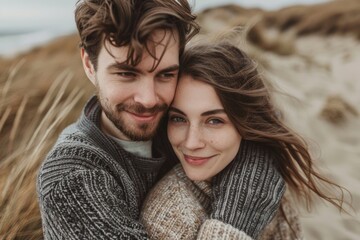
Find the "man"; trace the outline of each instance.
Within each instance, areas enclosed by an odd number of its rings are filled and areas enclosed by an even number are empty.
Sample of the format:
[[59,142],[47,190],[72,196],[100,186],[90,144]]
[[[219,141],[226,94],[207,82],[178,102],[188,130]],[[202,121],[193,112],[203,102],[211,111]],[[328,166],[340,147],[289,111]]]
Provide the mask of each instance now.
[[75,15],[77,25],[81,40],[81,57],[86,75],[95,86],[97,94],[88,101],[79,120],[65,129],[48,155],[39,173],[37,185],[45,239],[148,239],[147,233],[138,221],[141,204],[148,190],[154,185],[166,160],[168,168],[172,165],[161,153],[161,149],[152,142],[161,119],[173,99],[179,70],[179,58],[187,41],[199,30],[186,0],[85,0],[77,3]]

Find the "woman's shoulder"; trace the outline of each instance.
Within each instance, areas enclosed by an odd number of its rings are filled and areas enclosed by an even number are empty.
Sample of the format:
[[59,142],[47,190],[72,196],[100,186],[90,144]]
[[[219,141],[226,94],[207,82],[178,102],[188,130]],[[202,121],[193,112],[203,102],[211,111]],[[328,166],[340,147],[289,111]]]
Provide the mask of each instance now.
[[144,201],[140,216],[141,221],[152,239],[179,239],[179,235],[183,237],[180,239],[193,239],[202,223],[207,217],[207,213],[198,200],[191,192],[192,190],[188,187],[186,182],[191,180],[181,177],[181,166],[175,166],[172,170],[159,181],[149,193]]
[[[191,198],[192,194],[188,194],[193,190],[188,187],[189,182],[191,184],[191,180],[187,178],[180,164],[179,164],[169,171],[163,178],[159,180],[156,184],[150,191],[147,196],[145,200],[144,205],[152,205],[159,204],[159,206],[163,205],[164,203],[169,204],[179,204],[184,201]],[[169,201],[170,198],[173,201]]]

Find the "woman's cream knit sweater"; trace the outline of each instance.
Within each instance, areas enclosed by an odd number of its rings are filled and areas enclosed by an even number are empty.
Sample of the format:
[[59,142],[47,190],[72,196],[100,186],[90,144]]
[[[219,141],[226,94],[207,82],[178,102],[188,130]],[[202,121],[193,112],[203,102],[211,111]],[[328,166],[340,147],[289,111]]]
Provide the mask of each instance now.
[[[250,240],[251,238],[241,231],[236,229],[229,225],[214,219],[209,219],[209,215],[211,211],[211,187],[209,183],[202,181],[191,181],[185,174],[180,164],[172,170],[161,180],[157,184],[149,193],[143,205],[140,218],[146,229],[151,239],[197,239],[201,240],[206,239],[235,239]],[[282,212],[280,209],[271,222],[264,230],[261,234],[260,239],[271,239],[282,240],[303,239],[296,211],[292,208],[289,194],[285,193],[281,203]]]

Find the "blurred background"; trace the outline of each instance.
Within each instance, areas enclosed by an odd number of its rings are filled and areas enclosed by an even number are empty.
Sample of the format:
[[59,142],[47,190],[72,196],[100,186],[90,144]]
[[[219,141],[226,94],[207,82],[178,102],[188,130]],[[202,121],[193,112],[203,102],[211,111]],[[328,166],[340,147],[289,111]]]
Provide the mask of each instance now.
[[[220,34],[244,50],[258,63],[258,68],[269,87],[285,122],[308,142],[315,164],[325,176],[349,190],[351,196],[345,193],[344,197],[353,207],[345,206],[349,214],[340,212],[335,208],[316,198],[311,212],[299,206],[300,218],[306,239],[347,240],[360,240],[360,46],[360,0],[307,1],[303,0],[264,1],[256,0],[221,1],[209,0],[191,1],[202,29],[195,41],[210,39]],[[0,0],[0,239],[42,239],[41,222],[36,193],[36,175],[40,165],[62,129],[77,119],[86,101],[94,92],[93,86],[84,74],[78,48],[79,39],[76,32],[73,13],[76,1],[64,0]],[[238,29],[226,34],[227,29]],[[337,196],[341,196],[341,192],[333,192]]]
[[[48,0],[0,0],[0,56],[10,56],[16,53],[29,49],[34,46],[44,43],[56,37],[68,34],[76,31],[73,12],[76,0],[64,0],[60,1]],[[272,1],[254,0],[250,1],[244,0],[225,0],[221,1],[215,0],[191,0],[191,3],[196,13],[210,7],[232,3],[239,4],[245,7],[257,7],[269,10],[274,10],[279,8],[296,4],[312,4],[327,1],[325,0],[278,0]]]

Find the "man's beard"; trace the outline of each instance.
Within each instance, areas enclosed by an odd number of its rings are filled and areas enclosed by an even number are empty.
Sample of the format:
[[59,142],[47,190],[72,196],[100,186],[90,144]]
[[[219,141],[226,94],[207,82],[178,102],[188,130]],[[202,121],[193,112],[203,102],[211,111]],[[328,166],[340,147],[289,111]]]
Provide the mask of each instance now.
[[116,110],[113,110],[106,100],[99,95],[98,94],[99,101],[101,105],[103,111],[107,117],[116,127],[120,131],[128,138],[133,141],[147,141],[152,139],[156,132],[161,118],[149,123],[137,124],[133,122],[126,121],[121,113],[127,112],[134,113],[139,115],[144,114],[155,114],[157,113],[163,115],[166,110],[167,110],[168,106],[167,104],[156,105],[151,108],[147,108],[142,105],[138,103],[123,103],[116,105]]

